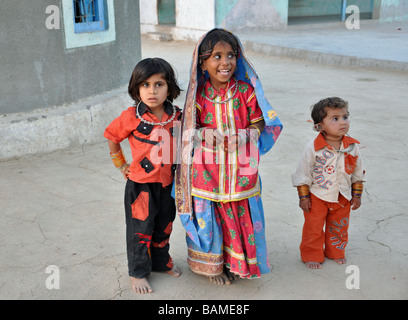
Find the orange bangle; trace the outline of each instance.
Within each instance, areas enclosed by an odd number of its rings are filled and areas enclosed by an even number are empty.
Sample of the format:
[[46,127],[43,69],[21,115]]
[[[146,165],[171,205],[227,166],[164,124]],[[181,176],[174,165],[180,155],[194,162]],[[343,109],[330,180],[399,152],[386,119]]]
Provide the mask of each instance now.
[[119,152],[115,153],[110,153],[111,158],[113,163],[115,167],[119,169],[121,172],[126,169],[129,165],[127,162],[122,149],[120,149]]
[[352,196],[357,197],[355,198],[360,198],[362,197],[363,189],[363,184],[359,182],[357,182],[352,184]]
[[297,189],[299,197],[299,199],[303,199],[308,197],[310,196],[309,187],[308,185],[300,185],[302,186],[298,186]]

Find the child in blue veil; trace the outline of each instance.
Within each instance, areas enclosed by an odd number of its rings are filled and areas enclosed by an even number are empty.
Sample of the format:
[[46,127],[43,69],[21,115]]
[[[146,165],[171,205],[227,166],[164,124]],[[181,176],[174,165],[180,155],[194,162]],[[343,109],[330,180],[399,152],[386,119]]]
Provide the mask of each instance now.
[[276,113],[265,97],[262,86],[257,75],[249,61],[245,58],[241,43],[235,35],[223,29],[213,29],[203,36],[197,44],[193,54],[189,84],[181,126],[180,163],[177,168],[175,182],[175,195],[177,211],[187,232],[188,262],[191,269],[195,273],[207,276],[218,284],[228,284],[235,278],[258,278],[261,274],[270,272],[265,236],[265,224],[263,207],[261,197],[261,183],[258,171],[259,156],[268,152],[273,146],[282,130],[282,125]]

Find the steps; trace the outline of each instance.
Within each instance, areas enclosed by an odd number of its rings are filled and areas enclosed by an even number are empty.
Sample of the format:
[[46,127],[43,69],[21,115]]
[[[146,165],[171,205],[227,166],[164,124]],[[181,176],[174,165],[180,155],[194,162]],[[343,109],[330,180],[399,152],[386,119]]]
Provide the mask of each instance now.
[[165,41],[165,42],[174,40],[173,35],[173,30],[175,26],[173,25],[156,25],[154,31],[147,32],[146,35],[149,38],[156,41]]

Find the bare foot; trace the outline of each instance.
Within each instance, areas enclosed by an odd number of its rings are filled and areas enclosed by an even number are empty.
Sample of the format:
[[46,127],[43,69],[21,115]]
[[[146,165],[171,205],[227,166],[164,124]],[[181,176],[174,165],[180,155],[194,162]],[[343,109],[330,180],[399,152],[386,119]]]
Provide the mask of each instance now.
[[170,275],[175,277],[179,277],[182,273],[180,269],[177,269],[179,268],[175,265],[174,264],[172,270],[168,271],[165,272]]
[[232,282],[232,281],[240,279],[240,276],[237,274],[231,272],[230,269],[224,266],[224,270],[225,274],[230,281]]
[[348,259],[342,258],[344,259],[334,259],[334,261],[338,264],[346,264],[347,260]]
[[311,269],[321,269],[322,267],[321,263],[312,261],[308,261],[310,262],[305,262],[306,266]]
[[214,284],[223,285],[229,285],[231,284],[231,280],[229,280],[228,276],[223,273],[218,276],[216,276],[210,277],[210,281],[216,283]]
[[140,278],[142,279],[131,277],[131,284],[133,291],[134,291],[139,294],[151,293],[153,290],[149,284],[146,278]]

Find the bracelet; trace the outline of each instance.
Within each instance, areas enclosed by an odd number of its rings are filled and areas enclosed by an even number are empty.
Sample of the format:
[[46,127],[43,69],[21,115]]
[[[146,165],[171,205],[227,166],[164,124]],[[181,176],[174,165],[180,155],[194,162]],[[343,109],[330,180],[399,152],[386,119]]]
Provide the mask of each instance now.
[[130,165],[127,162],[122,149],[121,149],[116,153],[110,153],[111,158],[114,165],[117,168],[122,172],[127,169]]
[[122,167],[118,168],[121,172],[122,173],[124,173],[125,170],[131,166],[127,163],[125,163]]
[[251,125],[251,126],[248,127],[251,128],[252,128],[257,130],[258,134],[258,139],[261,135],[261,132],[259,128],[255,126]]
[[[247,128],[246,131],[247,142],[253,141],[256,142],[259,138],[261,134],[260,130],[257,127],[251,126]],[[251,130],[254,129],[256,130]]]
[[197,134],[198,135],[196,135],[199,140],[203,140],[203,133],[205,129],[203,126],[202,128],[198,129]]
[[302,186],[298,186],[297,189],[299,197],[299,199],[302,199],[310,197],[309,186],[307,185],[300,185]]
[[362,197],[363,189],[363,184],[359,182],[357,182],[352,184],[352,196],[357,198],[361,198]]

